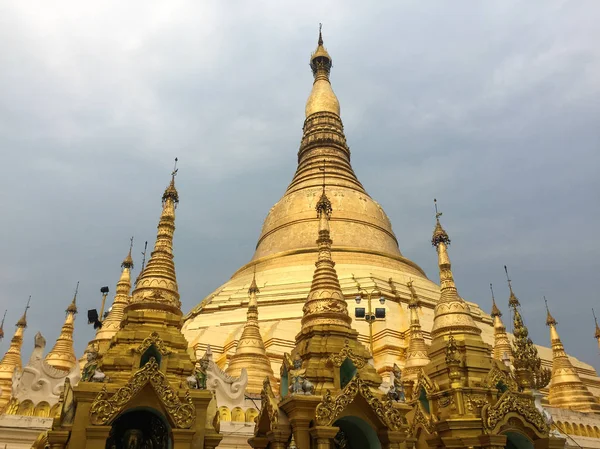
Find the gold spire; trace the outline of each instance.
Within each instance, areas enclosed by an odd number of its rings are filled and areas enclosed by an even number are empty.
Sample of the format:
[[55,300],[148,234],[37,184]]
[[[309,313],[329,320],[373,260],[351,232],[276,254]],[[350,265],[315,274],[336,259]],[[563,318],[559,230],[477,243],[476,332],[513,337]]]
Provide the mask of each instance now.
[[79,283],[78,281],[73,299],[66,310],[66,318],[59,336],[53,348],[46,356],[45,361],[51,366],[57,369],[68,372],[74,367],[77,362],[73,344],[74,319],[77,312],[76,301]]
[[413,285],[413,281],[409,280],[406,285],[410,291],[411,297],[408,306],[410,313],[409,344],[407,352],[406,361],[403,372],[403,379],[412,380],[416,379],[421,367],[426,366],[430,360],[427,353],[427,347],[424,340],[419,319],[418,310],[420,307],[420,302]]
[[129,305],[131,309],[162,308],[181,314],[180,303],[173,256],[173,238],[175,227],[175,210],[179,201],[178,193],[175,187],[175,177],[178,171],[176,167],[177,157],[171,180],[162,197],[162,203],[163,207],[158,226],[157,238],[150,259],[138,279]]
[[595,323],[595,333],[594,338],[597,340],[599,349],[600,349],[600,326],[598,325],[598,321],[596,317],[594,309],[592,307],[592,312],[594,317]]
[[502,314],[496,304],[492,285],[490,282],[490,287],[492,299],[492,308],[491,317],[493,318],[494,328],[494,342],[493,355],[494,359],[501,361],[512,358],[512,349],[507,335],[505,326],[501,319]]
[[22,368],[21,350],[23,339],[24,330],[27,326],[26,314],[29,307],[31,296],[29,296],[25,310],[22,316],[18,321],[16,325],[17,328],[13,337],[9,348],[0,362],[0,409],[1,411],[11,398],[13,374],[16,369],[21,370]]
[[330,237],[329,221],[332,213],[332,205],[323,187],[322,194],[316,206],[317,216],[319,220],[319,227],[317,243],[319,251],[310,292],[303,308],[302,329],[321,324],[333,324],[349,328],[352,320],[348,314],[347,305],[342,292],[331,255],[332,241]]
[[558,323],[551,314],[545,296],[544,298],[547,314],[546,324],[550,329],[550,333],[553,356],[552,361],[552,374],[548,398],[550,405],[555,407],[572,409],[581,411],[600,410],[600,405],[597,404],[594,397],[584,385],[568,357],[556,328]]
[[437,201],[434,199],[436,214],[436,225],[433,232],[432,241],[432,245],[436,248],[438,255],[438,261],[440,277],[441,297],[434,310],[434,321],[431,333],[433,339],[443,336],[448,336],[453,330],[460,329],[461,333],[476,335],[480,335],[481,331],[476,325],[471,315],[470,308],[466,303],[458,294],[451,268],[451,264],[447,249],[450,243],[450,239],[448,235],[441,225],[439,218],[442,214],[437,208]]
[[323,44],[322,32],[320,24],[318,45],[315,51],[311,56],[310,63],[314,78],[313,88],[306,104],[305,114],[307,118],[311,115],[318,112],[329,112],[340,116],[340,106],[337,98],[331,87],[329,79],[330,72],[332,65],[332,59]]
[[226,373],[231,376],[236,377],[240,377],[242,369],[246,368],[248,376],[247,392],[253,394],[259,394],[262,390],[265,378],[269,378],[272,386],[277,384],[270,362],[266,354],[266,350],[262,338],[258,321],[258,305],[257,296],[260,291],[257,286],[255,274],[248,290],[249,300],[247,314],[247,320],[245,324],[235,352],[230,361]]
[[126,257],[123,261],[121,265],[122,270],[120,278],[116,285],[116,291],[112,305],[105,319],[103,320],[101,328],[96,333],[95,341],[109,341],[119,328],[124,314],[124,310],[128,303],[131,286],[131,270],[134,266],[132,257],[133,237],[131,237],[129,251]]
[[551,373],[549,369],[542,367],[541,361],[537,349],[528,334],[528,330],[524,323],[521,315],[518,309],[520,304],[512,289],[511,281],[508,275],[507,267],[504,266],[510,291],[509,304],[513,311],[513,332],[514,336],[512,352],[513,352],[513,363],[518,384],[522,390],[528,390],[533,388],[538,390],[547,386],[550,380]]
[[1,342],[4,337],[4,332],[3,328],[7,311],[6,309],[5,311],[2,320],[2,321],[0,324],[0,340]]

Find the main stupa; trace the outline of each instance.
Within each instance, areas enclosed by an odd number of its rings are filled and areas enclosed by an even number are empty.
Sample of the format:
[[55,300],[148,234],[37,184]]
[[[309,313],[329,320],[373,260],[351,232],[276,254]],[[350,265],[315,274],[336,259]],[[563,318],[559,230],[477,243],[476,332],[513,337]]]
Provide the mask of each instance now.
[[[386,307],[386,317],[375,321],[371,326],[363,319],[355,319],[353,326],[360,334],[359,338],[371,351],[377,372],[385,376],[391,372],[395,363],[403,364],[409,351],[411,316],[409,305],[417,296],[420,306],[419,315],[425,341],[429,342],[433,322],[434,308],[440,297],[440,287],[429,279],[417,264],[403,256],[389,219],[380,205],[368,194],[354,172],[340,114],[340,105],[330,83],[332,59],[325,48],[320,33],[317,47],[310,60],[314,81],[305,109],[305,119],[295,175],[281,199],[271,208],[265,220],[252,259],[236,271],[228,281],[202,300],[186,317],[182,331],[199,357],[203,354],[209,342],[218,365],[225,369],[234,353],[246,320],[249,297],[247,293],[255,276],[260,291],[258,302],[260,330],[267,354],[277,379],[284,354],[294,348],[294,339],[300,328],[302,308],[310,290],[318,248],[315,244],[316,215],[315,208],[324,184],[334,210],[331,220],[332,250],[341,287],[352,317],[357,294],[363,297],[360,307],[368,308],[368,297],[372,298],[372,307]],[[492,318],[475,303],[468,302],[471,313],[486,343],[494,345],[494,330]],[[598,386],[593,368],[574,359],[573,363],[596,394]],[[551,364],[552,354],[549,348],[540,348],[540,354],[547,364]],[[381,296],[386,299],[383,306],[378,303]]]

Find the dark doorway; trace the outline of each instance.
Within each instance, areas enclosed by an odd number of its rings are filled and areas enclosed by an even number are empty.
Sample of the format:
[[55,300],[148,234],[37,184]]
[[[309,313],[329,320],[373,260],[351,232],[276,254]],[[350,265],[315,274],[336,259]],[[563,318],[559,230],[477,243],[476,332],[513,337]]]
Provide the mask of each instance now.
[[106,443],[106,449],[171,449],[170,429],[164,417],[156,411],[147,409],[132,409],[124,413],[115,420]]
[[339,427],[340,431],[336,437],[333,446],[337,449],[381,449],[381,445],[376,432],[367,422],[355,416],[347,416],[337,420],[333,425]]

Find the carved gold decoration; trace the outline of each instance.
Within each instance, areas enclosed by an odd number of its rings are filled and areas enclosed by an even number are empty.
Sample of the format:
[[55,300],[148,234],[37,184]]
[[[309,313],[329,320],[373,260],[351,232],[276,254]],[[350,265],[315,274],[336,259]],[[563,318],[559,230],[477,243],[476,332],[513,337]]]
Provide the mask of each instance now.
[[421,388],[425,391],[427,395],[429,395],[440,390],[436,383],[429,378],[425,373],[422,367],[417,376],[417,380],[413,388],[413,394],[412,399],[414,400],[418,399],[421,393]]
[[177,392],[170,386],[166,376],[160,371],[157,361],[152,357],[141,369],[134,373],[127,384],[120,388],[110,397],[105,386],[95,399],[90,409],[90,422],[95,425],[106,425],[122,411],[128,402],[140,392],[144,386],[150,383],[156,392],[167,413],[178,428],[190,428],[195,420],[196,411],[188,390],[183,401],[179,399]]
[[394,407],[393,402],[389,400],[382,401],[373,394],[367,384],[357,374],[334,399],[328,389],[322,400],[317,406],[315,415],[318,425],[325,426],[330,426],[347,407],[354,401],[355,397],[359,394],[365,399],[371,408],[384,423],[392,430],[400,430],[406,421],[400,411]]
[[518,386],[516,381],[510,373],[501,370],[494,364],[492,368],[488,373],[486,377],[482,382],[482,386],[488,388],[497,388],[498,383],[501,382],[510,390],[515,392],[518,391]]
[[482,409],[485,405],[489,403],[485,395],[477,394],[467,394],[466,397],[467,410],[471,412],[475,411],[475,409]]
[[507,390],[494,405],[486,404],[482,409],[483,426],[486,430],[491,432],[497,430],[497,426],[502,422],[509,413],[514,413],[518,414],[528,422],[534,426],[538,431],[545,434],[549,432],[549,427],[545,419],[535,406],[533,396],[521,396]]
[[167,355],[173,352],[167,347],[166,347],[163,341],[157,332],[153,332],[134,350],[142,355],[150,346],[154,345],[162,356]]
[[274,428],[278,423],[279,411],[276,396],[275,398],[269,378],[268,377],[263,380],[263,388],[261,392],[261,403],[262,407],[258,416],[255,420],[255,433],[257,432],[261,419],[264,414],[267,414],[271,428]]
[[449,394],[445,394],[447,395],[442,396],[437,399],[438,405],[441,408],[445,408],[449,406],[454,403],[454,399],[453,395]]
[[362,369],[367,363],[367,359],[363,357],[356,355],[353,350],[349,346],[347,339],[345,345],[340,351],[337,355],[330,355],[327,361],[336,367],[340,367],[346,359],[350,359],[357,369]]
[[422,410],[424,409],[418,404],[415,408],[415,413],[413,417],[411,425],[409,429],[408,434],[412,436],[415,436],[417,428],[420,424],[431,436],[435,431],[435,423],[432,417]]

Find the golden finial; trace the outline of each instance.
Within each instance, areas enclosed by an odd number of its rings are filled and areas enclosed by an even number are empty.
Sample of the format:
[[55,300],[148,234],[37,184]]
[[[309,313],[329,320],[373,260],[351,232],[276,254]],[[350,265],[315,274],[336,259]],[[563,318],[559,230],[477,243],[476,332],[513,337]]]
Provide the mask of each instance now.
[[140,271],[136,279],[135,284],[137,285],[138,282],[145,268],[146,260],[147,249],[148,241],[145,241],[144,250],[145,251],[141,252],[143,258],[142,259],[142,263]]
[[322,25],[320,22],[319,27],[319,36],[317,49],[315,51],[311,56],[310,64],[315,80],[321,78],[328,79],[331,67],[332,67],[332,60],[326,49],[324,48],[324,44],[322,34]]
[[551,314],[549,310],[548,303],[545,296],[543,296],[544,301],[547,312],[547,316],[546,325],[549,326],[556,326],[557,324],[557,322]]
[[122,268],[127,268],[131,269],[134,267],[134,263],[132,257],[132,251],[134,238],[133,235],[130,239],[130,246],[129,251],[126,257],[123,261],[121,265]]
[[506,264],[505,266],[504,264],[504,269],[506,274],[507,282],[509,287],[510,293],[509,302],[509,306],[515,309],[520,306],[520,303],[513,291],[512,286],[511,280],[508,273]]
[[332,212],[332,205],[326,194],[325,188],[326,176],[326,159],[323,159],[323,167],[318,170],[323,171],[323,187],[322,194],[316,206],[317,216],[320,219],[324,214],[327,219],[331,218],[330,217]]
[[495,300],[492,283],[490,283],[490,287],[492,300],[492,308],[491,317],[497,317],[495,316],[501,317],[502,315],[501,311],[498,308],[495,302]]
[[436,226],[435,226],[432,238],[432,246],[437,247],[440,243],[444,243],[447,247],[451,241],[448,235],[441,225],[439,218],[442,216],[442,213],[438,211],[437,201],[434,197],[434,202],[436,222]]
[[[600,344],[600,326],[598,325],[598,321],[596,317],[594,309],[592,307],[592,311],[595,322],[595,328],[596,328],[595,332],[595,336],[594,336],[599,342]],[[5,313],[6,315],[6,312]]]
[[2,320],[2,321],[0,324],[0,341],[2,340],[4,336],[4,332],[3,328],[5,320],[6,314],[7,314],[7,310],[5,310]]
[[174,168],[171,174],[172,176],[171,182],[165,191],[162,198],[164,204],[167,199],[171,199],[176,207],[179,201],[178,193],[175,187],[175,178],[178,172],[177,163],[179,158],[175,157]]
[[257,294],[261,292],[260,291],[257,285],[256,280],[256,266],[255,264],[253,274],[253,278],[250,286],[248,290],[249,297],[250,296],[253,294]]
[[73,299],[71,303],[66,310],[66,313],[70,313],[75,314],[77,313],[76,301],[78,292],[79,282],[79,280],[76,285],[76,287]]
[[26,318],[27,311],[30,307],[30,305],[31,295],[30,295],[27,302],[24,313],[17,323],[16,326],[18,327],[25,328],[27,327],[27,323]]

